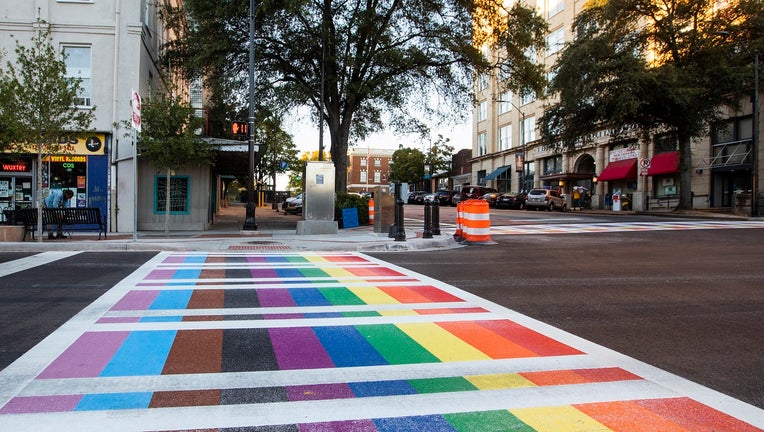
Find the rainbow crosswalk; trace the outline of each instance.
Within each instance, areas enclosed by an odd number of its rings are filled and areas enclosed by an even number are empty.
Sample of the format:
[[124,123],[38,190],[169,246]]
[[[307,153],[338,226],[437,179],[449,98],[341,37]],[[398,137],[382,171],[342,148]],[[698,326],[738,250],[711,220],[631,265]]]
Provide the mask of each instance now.
[[77,425],[72,430],[339,431],[762,431],[762,411],[543,324],[448,285],[361,254],[339,253],[163,253],[140,268],[0,374],[0,430],[61,430],[62,425]]

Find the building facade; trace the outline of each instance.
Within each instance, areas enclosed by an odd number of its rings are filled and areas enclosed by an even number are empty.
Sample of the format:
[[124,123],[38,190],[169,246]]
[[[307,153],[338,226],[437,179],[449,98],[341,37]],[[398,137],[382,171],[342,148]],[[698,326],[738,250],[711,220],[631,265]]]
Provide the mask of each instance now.
[[[493,187],[502,192],[526,191],[532,188],[554,188],[567,195],[569,209],[573,190],[581,188],[592,195],[591,203],[594,208],[613,209],[614,195],[623,205],[621,209],[646,210],[672,210],[679,202],[679,158],[677,138],[669,131],[645,138],[630,130],[594,130],[584,144],[572,150],[556,151],[541,144],[538,122],[548,101],[531,94],[519,95],[500,90],[500,73],[477,76],[475,83],[476,105],[473,111],[473,133],[471,182]],[[694,209],[715,208],[731,209],[738,213],[751,213],[751,192],[758,189],[754,183],[763,173],[760,143],[753,143],[754,126],[760,130],[761,120],[755,125],[750,97],[741,98],[739,112],[727,111],[727,120],[709,126],[709,136],[692,142],[691,183]],[[547,50],[543,53],[535,53],[537,62],[544,65],[549,74],[566,42],[572,40],[571,26],[574,18],[586,2],[571,0],[534,0],[535,9],[548,21]],[[759,193],[759,208],[764,197]]]
[[85,139],[60,138],[68,146],[66,154],[46,156],[42,166],[43,190],[39,191],[33,178],[37,171],[36,160],[30,155],[3,155],[0,176],[0,206],[32,207],[39,197],[46,196],[48,187],[59,181],[62,187],[75,190],[75,205],[81,207],[98,207],[107,217],[110,232],[132,232],[137,223],[137,229],[161,229],[165,205],[171,206],[172,229],[204,229],[210,220],[209,212],[211,183],[209,170],[192,169],[175,172],[171,180],[176,191],[172,197],[163,197],[164,173],[157,172],[147,161],[136,158],[131,130],[120,125],[131,118],[133,93],[140,95],[144,103],[150,99],[152,90],[167,81],[158,62],[162,47],[172,36],[163,28],[155,2],[150,0],[120,0],[110,1],[78,0],[31,0],[3,9],[0,19],[0,50],[12,55],[16,40],[28,46],[39,21],[49,28],[53,45],[66,55],[67,73],[82,79],[83,87],[77,108],[94,111],[93,133]]
[[393,154],[396,150],[353,147],[348,150],[348,164],[347,191],[357,193],[368,192],[372,192],[375,187],[389,188],[390,184],[389,175]]

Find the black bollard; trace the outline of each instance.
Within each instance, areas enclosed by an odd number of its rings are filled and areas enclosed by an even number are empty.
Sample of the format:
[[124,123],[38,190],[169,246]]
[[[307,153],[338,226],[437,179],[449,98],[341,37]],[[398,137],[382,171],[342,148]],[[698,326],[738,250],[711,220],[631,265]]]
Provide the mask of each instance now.
[[404,223],[404,203],[398,194],[395,201],[395,217],[396,221],[395,226],[396,228],[395,241],[406,241],[406,237]]
[[432,238],[432,225],[431,202],[425,200],[424,205],[424,225],[423,238],[428,239]]
[[436,198],[432,203],[431,213],[432,215],[432,235],[441,235],[439,224],[439,202]]

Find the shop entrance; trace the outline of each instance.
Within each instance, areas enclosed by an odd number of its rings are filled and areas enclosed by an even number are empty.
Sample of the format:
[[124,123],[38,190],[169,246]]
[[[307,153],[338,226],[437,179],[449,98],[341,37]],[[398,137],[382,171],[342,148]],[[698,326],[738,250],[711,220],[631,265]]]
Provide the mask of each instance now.
[[732,207],[734,198],[735,191],[750,191],[750,170],[744,170],[724,171],[714,170],[711,203],[711,207]]

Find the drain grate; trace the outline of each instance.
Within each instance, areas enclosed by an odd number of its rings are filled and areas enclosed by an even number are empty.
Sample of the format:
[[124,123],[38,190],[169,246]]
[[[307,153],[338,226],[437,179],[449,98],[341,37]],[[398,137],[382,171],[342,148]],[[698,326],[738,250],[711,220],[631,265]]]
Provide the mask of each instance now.
[[229,246],[229,250],[289,250],[291,246],[284,245],[262,244],[255,245],[237,245]]

